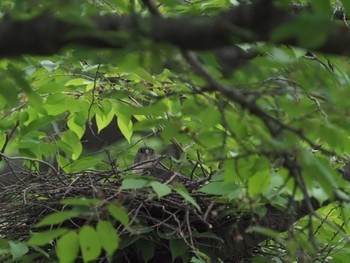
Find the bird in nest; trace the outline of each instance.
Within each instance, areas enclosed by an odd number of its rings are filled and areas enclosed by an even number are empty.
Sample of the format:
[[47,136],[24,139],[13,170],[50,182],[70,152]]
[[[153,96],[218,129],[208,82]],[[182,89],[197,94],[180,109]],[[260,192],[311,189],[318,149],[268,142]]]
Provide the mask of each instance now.
[[134,163],[132,171],[134,174],[147,175],[151,175],[158,179],[162,181],[174,181],[172,180],[178,181],[180,177],[184,177],[178,173],[171,170],[162,164],[160,161],[163,157],[156,154],[155,150],[152,147],[144,146],[139,148],[136,154],[134,159]]

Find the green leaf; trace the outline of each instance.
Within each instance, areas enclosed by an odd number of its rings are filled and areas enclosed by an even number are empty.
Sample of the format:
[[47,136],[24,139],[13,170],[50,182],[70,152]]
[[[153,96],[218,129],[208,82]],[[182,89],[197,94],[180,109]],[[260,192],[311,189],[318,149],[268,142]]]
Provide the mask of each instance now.
[[34,131],[38,131],[38,129],[39,129],[50,124],[51,122],[55,120],[55,117],[46,115],[47,116],[41,116],[39,119],[37,115],[36,118],[27,125],[25,127],[23,124],[22,129],[22,135],[26,135]]
[[191,259],[191,263],[205,263],[208,261],[203,260],[203,259],[192,257]]
[[270,182],[271,176],[270,170],[263,170],[256,173],[248,179],[248,192],[251,197],[255,197],[259,195],[268,187]]
[[65,228],[58,228],[60,229],[55,229],[36,233],[32,233],[32,235],[28,241],[27,244],[31,246],[42,246],[46,244],[50,243],[56,238],[64,234],[69,230]]
[[[317,15],[310,17],[310,15],[308,14],[303,13],[298,15],[297,19],[289,23],[285,23],[281,25],[281,26],[274,30],[272,38],[273,41],[278,42],[294,37],[298,40],[300,46],[306,48],[311,48],[315,49],[321,45],[326,41],[327,37],[327,33],[331,25],[331,22],[328,15]],[[318,30],[322,26],[322,31]],[[301,27],[304,30],[300,30]]]
[[268,258],[260,256],[255,256],[254,258],[253,256],[252,263],[276,263],[276,261],[268,259]]
[[[334,190],[338,188],[336,180],[335,170],[330,167],[328,160],[319,158],[313,155],[308,151],[305,150],[301,152],[300,160],[303,168],[303,172],[304,178],[308,184],[309,188],[316,185],[321,187],[324,193],[320,192],[316,194],[321,194],[319,201],[325,201],[322,199],[326,199],[334,194]],[[328,196],[321,197],[325,194]]]
[[118,115],[117,120],[118,126],[122,133],[129,143],[130,145],[130,141],[133,131],[133,124],[131,120],[131,116],[129,115]]
[[104,100],[101,104],[100,110],[98,111],[97,112],[95,116],[96,118],[96,122],[98,130],[98,133],[110,124],[113,119],[115,115],[115,114],[110,101],[106,101]]
[[69,165],[70,172],[80,171],[86,169],[95,167],[97,164],[102,163],[102,160],[97,158],[98,157],[91,157],[87,156],[89,157],[84,157],[80,159],[76,160],[70,164]]
[[234,182],[241,181],[236,174],[235,167],[235,162],[232,160],[226,160],[224,163],[223,167],[224,171],[224,178],[225,182],[229,183],[230,182]]
[[95,229],[90,226],[86,225],[87,226],[84,226],[80,229],[78,237],[81,250],[84,262],[88,262],[97,259],[101,252],[101,246],[99,237]]
[[85,132],[87,117],[85,114],[77,113],[72,113],[72,111],[68,120],[67,124],[70,130],[74,132],[78,137],[80,140]]
[[[9,250],[10,246],[9,245],[8,240],[1,238],[0,239],[0,251],[5,251]],[[5,253],[7,253],[6,251]],[[0,254],[1,256],[1,252]]]
[[60,148],[64,150],[66,154],[67,154],[74,160],[75,160],[79,157],[82,152],[82,146],[79,137],[72,131],[68,130],[61,134],[61,140],[59,144]]
[[330,1],[328,0],[311,0],[311,3],[313,10],[316,14],[319,13],[331,14],[331,8]]
[[111,257],[119,246],[119,236],[118,236],[116,231],[113,226],[109,221],[104,221],[100,220],[102,221],[98,221],[96,229],[99,237],[100,242],[103,248],[108,254]]
[[114,116],[114,112],[111,112],[106,115],[98,114],[96,114],[96,122],[98,129],[98,133],[102,132],[100,131],[102,130],[110,124],[113,119]]
[[24,243],[20,242],[9,241],[10,248],[10,252],[13,260],[20,258],[26,254],[29,250],[28,246]]
[[145,69],[143,68],[138,67],[134,72],[144,80],[152,84],[156,84],[156,82],[152,75]]
[[65,103],[66,97],[65,95],[61,94],[53,94],[47,98],[45,102],[44,107],[47,112],[48,115],[56,116],[61,114],[66,111],[68,111],[68,108]]
[[6,101],[7,108],[8,107],[13,107],[18,104],[18,97],[19,89],[15,87],[14,88],[13,82],[8,79],[9,78],[3,79],[1,77],[0,82],[1,87],[0,92],[0,96],[3,98],[4,102],[4,106]]
[[111,215],[116,219],[122,223],[125,227],[128,227],[129,223],[129,217],[125,210],[118,206],[113,204],[112,204],[108,206],[108,210]]
[[152,240],[147,240],[141,239],[136,242],[136,245],[141,254],[143,261],[143,262],[147,262],[146,263],[154,257],[155,251],[155,247],[154,242],[150,241]]
[[221,119],[221,115],[219,111],[215,108],[207,107],[207,108],[200,112],[199,115],[200,118],[202,122],[202,129],[206,130],[208,129],[212,129],[216,124],[220,123]]
[[203,192],[207,194],[214,195],[224,195],[233,194],[231,193],[241,189],[239,185],[235,183],[215,182],[210,182],[198,190],[198,191]]
[[125,237],[121,240],[119,249],[123,249],[133,244],[143,236],[139,235],[133,235],[131,236],[127,236]]
[[74,79],[70,80],[64,84],[66,85],[64,86],[82,86],[87,85],[92,83],[92,81],[81,78],[76,78]]
[[33,91],[31,87],[24,77],[23,76],[24,72],[20,70],[11,64],[10,64],[7,71],[10,76],[14,79],[16,83],[23,91],[26,94],[30,101],[31,106],[36,109],[42,113],[45,113],[42,106],[43,104],[42,98],[34,91]]
[[190,196],[185,187],[181,186],[182,185],[177,185],[175,189],[176,192],[180,195],[188,202],[194,206],[197,210],[201,211],[201,209],[195,200],[192,196]]
[[1,150],[4,145],[6,141],[7,137],[5,133],[0,130],[0,148]]
[[48,215],[42,219],[39,223],[36,224],[36,227],[39,227],[49,225],[53,225],[61,223],[68,219],[73,218],[78,216],[80,215],[75,212],[67,211],[59,211],[61,212],[56,212]]
[[343,0],[342,3],[343,6],[345,10],[347,18],[348,16],[349,18],[350,12],[350,2],[345,0]]
[[102,201],[100,199],[92,198],[88,198],[84,197],[80,198],[76,197],[78,198],[70,198],[64,199],[59,202],[62,204],[68,205],[81,206],[95,206],[100,205]]
[[280,234],[279,232],[272,229],[260,226],[251,226],[253,227],[249,227],[246,231],[248,233],[256,233],[272,238],[276,240],[279,240],[279,242],[282,242],[282,239],[280,238]]
[[150,184],[154,191],[157,193],[159,199],[171,193],[171,189],[168,186],[161,183],[157,181],[154,181],[150,183]]
[[124,179],[120,188],[121,190],[132,189],[139,189],[144,188],[149,186],[149,181],[144,179]]
[[188,245],[184,241],[183,239],[170,239],[169,242],[170,250],[172,257],[172,259],[173,263],[175,259],[179,256],[181,256],[186,253],[189,249]]
[[45,68],[48,72],[51,72],[57,69],[58,68],[59,68],[60,63],[56,62],[56,63],[49,60],[42,60],[41,62],[40,60],[40,65]]
[[131,120],[132,111],[131,113],[132,108],[131,107],[127,107],[118,103],[119,104],[113,104],[113,108],[114,112],[117,117],[117,123],[120,130],[129,143],[130,145],[130,141],[133,131],[133,124]]
[[56,248],[56,252],[60,263],[68,263],[75,262],[79,252],[79,242],[77,233],[73,231],[71,231],[65,234],[66,235],[61,236],[57,243]]

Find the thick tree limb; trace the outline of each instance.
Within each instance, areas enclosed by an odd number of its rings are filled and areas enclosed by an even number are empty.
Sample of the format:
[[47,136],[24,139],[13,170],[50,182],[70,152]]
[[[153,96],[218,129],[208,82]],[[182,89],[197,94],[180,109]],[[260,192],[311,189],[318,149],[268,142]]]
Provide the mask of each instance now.
[[[5,20],[0,25],[0,57],[8,57],[29,54],[45,55],[57,53],[60,49],[69,44],[79,44],[97,47],[120,48],[136,41],[136,37],[143,37],[151,39],[156,42],[164,42],[172,44],[182,49],[205,50],[228,46],[236,43],[262,41],[271,42],[271,35],[274,30],[284,24],[294,21],[299,18],[292,13],[273,6],[270,0],[260,0],[251,5],[242,5],[234,9],[221,13],[214,17],[188,17],[166,18],[157,17],[145,18],[106,16],[92,18],[93,24],[67,22],[49,15],[45,15],[26,21]],[[336,54],[350,54],[350,30],[345,26],[332,24],[330,20],[330,27],[324,31],[326,41],[320,47],[313,47],[313,50]],[[287,44],[307,48],[311,48],[306,44],[298,41],[296,37],[280,40],[277,44]],[[125,41],[125,37],[117,37],[115,33],[126,31],[129,36]],[[313,18],[313,14],[310,14],[310,22]]]

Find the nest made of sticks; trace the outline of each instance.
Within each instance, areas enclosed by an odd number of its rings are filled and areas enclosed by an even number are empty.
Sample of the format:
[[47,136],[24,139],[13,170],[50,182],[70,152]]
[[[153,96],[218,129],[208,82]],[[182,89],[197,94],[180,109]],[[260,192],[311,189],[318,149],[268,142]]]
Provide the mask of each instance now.
[[[113,171],[85,171],[69,174],[49,174],[45,173],[41,174],[22,171],[18,176],[22,179],[1,189],[0,194],[0,211],[1,215],[0,222],[0,237],[13,240],[26,240],[29,236],[30,231],[39,231],[33,226],[47,215],[54,212],[61,211],[69,207],[59,204],[61,200],[74,197],[96,198],[104,200],[104,203],[115,203],[123,207],[130,217],[130,226],[138,225],[138,230],[141,225],[145,228],[154,229],[163,233],[171,233],[180,237],[191,235],[194,231],[199,232],[211,231],[216,225],[221,225],[225,219],[219,216],[220,206],[215,202],[213,197],[196,191],[201,185],[200,181],[184,181],[183,186],[191,191],[190,195],[199,205],[201,209],[197,209],[174,191],[170,194],[159,199],[151,187],[134,190],[119,190],[123,180]],[[104,217],[106,213],[105,207],[93,207],[95,213],[94,217],[77,219],[74,225],[81,225],[87,222],[92,223]],[[131,234],[125,229],[121,229],[120,234]]]

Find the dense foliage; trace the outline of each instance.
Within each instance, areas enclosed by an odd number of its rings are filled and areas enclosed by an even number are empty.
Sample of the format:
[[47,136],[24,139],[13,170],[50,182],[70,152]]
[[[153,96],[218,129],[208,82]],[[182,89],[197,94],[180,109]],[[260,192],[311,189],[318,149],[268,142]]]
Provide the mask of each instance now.
[[[159,255],[167,262],[346,262],[350,255],[349,220],[350,166],[348,162],[350,151],[349,133],[350,127],[349,107],[350,69],[349,59],[350,33],[346,11],[350,9],[348,1],[312,0],[307,3],[265,0],[246,1],[224,0],[172,0],[22,1],[2,0],[0,4],[0,153],[4,172],[0,179],[5,182],[0,193],[4,216],[0,229],[21,227],[21,211],[11,220],[12,209],[23,209],[30,204],[37,217],[26,223],[27,231],[15,236],[0,230],[0,257],[7,262],[54,262],[96,261],[101,262],[159,262]],[[161,161],[187,178],[188,182],[159,182],[154,177],[134,175],[130,171],[137,148],[146,144],[171,157]],[[79,177],[84,183],[75,184]]]

